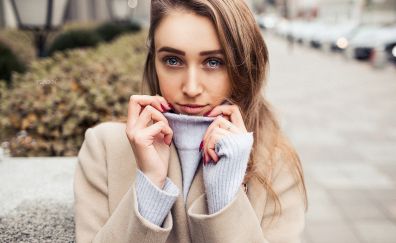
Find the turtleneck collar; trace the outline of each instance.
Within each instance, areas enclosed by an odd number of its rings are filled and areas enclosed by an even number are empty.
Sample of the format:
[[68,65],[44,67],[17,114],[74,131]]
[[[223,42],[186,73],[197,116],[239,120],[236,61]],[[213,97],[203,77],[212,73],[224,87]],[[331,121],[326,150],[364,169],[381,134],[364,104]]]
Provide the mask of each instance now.
[[175,145],[178,150],[182,149],[185,150],[199,149],[199,146],[208,127],[214,121],[215,117],[196,116],[192,116],[183,114],[178,114],[170,112],[162,113],[167,119],[171,128],[173,131],[173,141]]
[[194,176],[202,157],[202,155],[199,149],[200,144],[207,129],[214,119],[214,117],[194,116],[173,113],[171,112],[166,112],[162,114],[167,118],[169,125],[173,131],[173,140],[179,156],[182,171],[183,185],[183,191],[184,201],[186,201],[188,192]]

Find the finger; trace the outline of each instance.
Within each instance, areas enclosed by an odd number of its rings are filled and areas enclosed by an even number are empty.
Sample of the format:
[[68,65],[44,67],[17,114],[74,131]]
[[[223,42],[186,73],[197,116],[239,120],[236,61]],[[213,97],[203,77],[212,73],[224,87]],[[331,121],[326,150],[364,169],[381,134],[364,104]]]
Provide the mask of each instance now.
[[166,144],[169,145],[171,144],[172,139],[173,135],[173,131],[172,130],[167,124],[162,121],[159,121],[149,126],[148,127],[143,129],[142,132],[148,136],[152,137],[153,138],[158,137],[158,133],[159,135],[160,133],[164,135],[163,139]]
[[227,130],[228,127],[230,127],[230,130],[228,131],[235,133],[239,132],[239,129],[227,119],[221,116],[218,116],[209,126],[205,132],[203,140],[206,140],[212,132],[213,129],[217,127],[223,128]]
[[160,109],[160,104],[158,103],[159,99],[154,97],[155,96],[141,95],[132,95],[130,98],[128,106],[128,114],[126,128],[127,131],[131,131],[134,127],[143,108],[141,108],[148,105],[152,105],[158,109],[159,107]]
[[147,124],[152,121],[156,122],[157,121],[162,121],[168,125],[168,121],[163,114],[154,108],[150,105],[147,105],[143,110],[139,116],[137,121],[135,125],[135,129],[141,129],[147,127]]
[[207,143],[208,143],[206,150],[206,153],[211,157],[214,162],[218,162],[219,158],[215,151],[215,145],[219,142],[221,138],[229,134],[231,134],[231,132],[221,128],[215,128],[213,131],[213,132],[209,138]]
[[244,123],[239,107],[236,105],[229,105],[225,104],[227,105],[221,105],[217,106],[212,110],[208,116],[212,117],[217,116],[221,114],[225,116],[229,116],[231,122],[237,126],[237,127],[244,128]]
[[156,96],[159,100],[161,103],[162,105],[163,103],[164,107],[168,110],[172,109],[169,104],[170,104],[164,97],[157,95]]
[[166,107],[170,107],[166,101],[163,97],[159,96],[139,95],[132,95],[129,102],[128,109],[128,119],[131,119],[131,125],[134,125],[136,121],[138,116],[143,108],[144,107],[148,105],[150,105],[162,112],[163,112],[163,110],[161,106],[161,104]]
[[216,163],[218,162],[219,158],[215,152],[214,150],[210,149],[208,149],[208,152],[207,152],[210,158]]

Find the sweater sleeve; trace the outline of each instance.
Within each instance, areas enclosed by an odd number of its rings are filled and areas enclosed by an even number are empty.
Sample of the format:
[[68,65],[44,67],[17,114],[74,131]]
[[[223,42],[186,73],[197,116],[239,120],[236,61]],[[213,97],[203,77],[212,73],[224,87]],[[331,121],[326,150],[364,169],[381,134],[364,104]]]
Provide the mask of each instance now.
[[[246,242],[269,243],[300,243],[305,224],[305,214],[306,206],[304,196],[301,188],[303,181],[296,178],[293,169],[290,165],[289,157],[283,155],[283,151],[277,150],[281,153],[274,152],[275,158],[270,179],[273,192],[278,196],[281,210],[270,197],[270,193],[257,179],[252,179],[249,184],[250,185],[248,194],[244,192],[243,186],[240,186],[234,198],[224,208],[213,214],[209,214],[207,193],[203,193],[192,202],[187,210],[189,226],[196,242],[215,243],[221,242],[234,243]],[[257,204],[261,205],[257,212]],[[264,163],[262,160],[258,163]]]
[[218,164],[210,163],[203,167],[203,173],[205,189],[207,196],[209,213],[212,214],[217,212],[223,208],[233,200],[237,192],[243,181],[246,170],[249,157],[253,143],[253,132],[247,132],[249,133],[230,134],[221,138],[215,146],[215,151],[219,158]]
[[161,226],[165,218],[169,212],[177,198],[179,193],[178,187],[167,177],[163,188],[161,189],[154,185],[150,179],[138,168],[136,175],[136,179],[135,183],[138,205],[138,209],[142,216],[151,222],[159,226]]
[[78,243],[93,242],[109,242],[150,243],[154,242],[159,243],[165,243],[173,227],[173,222],[171,212],[168,213],[163,223],[163,227],[154,224],[145,218],[139,213],[136,192],[136,178],[133,178],[134,182],[130,186],[114,210],[110,213],[109,205],[108,176],[105,145],[103,140],[106,139],[101,137],[102,131],[98,131],[99,127],[87,129],[85,135],[85,139],[78,154],[78,159],[74,179],[74,206],[75,228],[75,241]]

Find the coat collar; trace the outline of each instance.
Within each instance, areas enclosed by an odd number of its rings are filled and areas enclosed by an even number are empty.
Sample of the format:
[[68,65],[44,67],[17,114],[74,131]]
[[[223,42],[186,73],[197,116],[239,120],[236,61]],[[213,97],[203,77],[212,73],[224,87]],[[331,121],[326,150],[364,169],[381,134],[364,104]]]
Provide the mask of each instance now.
[[[182,206],[184,208],[188,208],[194,200],[196,198],[202,194],[206,192],[204,191],[203,176],[203,171],[202,164],[201,161],[195,173],[191,187],[187,196],[187,201],[188,202],[184,203],[183,196],[181,193],[177,199],[176,203],[176,207]],[[170,157],[169,159],[168,176],[176,186],[180,189],[182,188],[182,172],[179,158],[177,150],[172,142],[171,149]],[[177,205],[177,204],[181,203],[181,205]]]

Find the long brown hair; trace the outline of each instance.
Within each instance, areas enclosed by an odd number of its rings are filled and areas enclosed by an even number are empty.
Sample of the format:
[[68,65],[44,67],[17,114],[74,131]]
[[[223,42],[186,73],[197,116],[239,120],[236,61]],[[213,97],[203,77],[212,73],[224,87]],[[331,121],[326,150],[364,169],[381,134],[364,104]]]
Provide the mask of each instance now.
[[[143,74],[142,93],[147,93],[146,88],[151,95],[161,95],[155,67],[155,51],[154,34],[160,22],[169,12],[174,10],[191,12],[209,18],[216,29],[220,43],[224,50],[228,73],[231,83],[231,96],[226,98],[230,103],[238,105],[242,114],[247,130],[253,131],[254,137],[253,149],[249,159],[247,172],[244,179],[245,184],[251,179],[255,178],[264,186],[270,198],[274,200],[275,210],[278,216],[281,212],[281,207],[279,197],[273,189],[271,182],[271,174],[280,152],[282,159],[288,163],[298,183],[307,209],[307,197],[302,168],[299,157],[288,140],[282,133],[280,127],[269,103],[263,96],[264,88],[267,83],[266,78],[267,68],[269,64],[267,48],[260,31],[249,8],[243,0],[151,0],[151,8],[150,25],[147,42],[148,53]],[[265,159],[258,161],[257,157]]]

